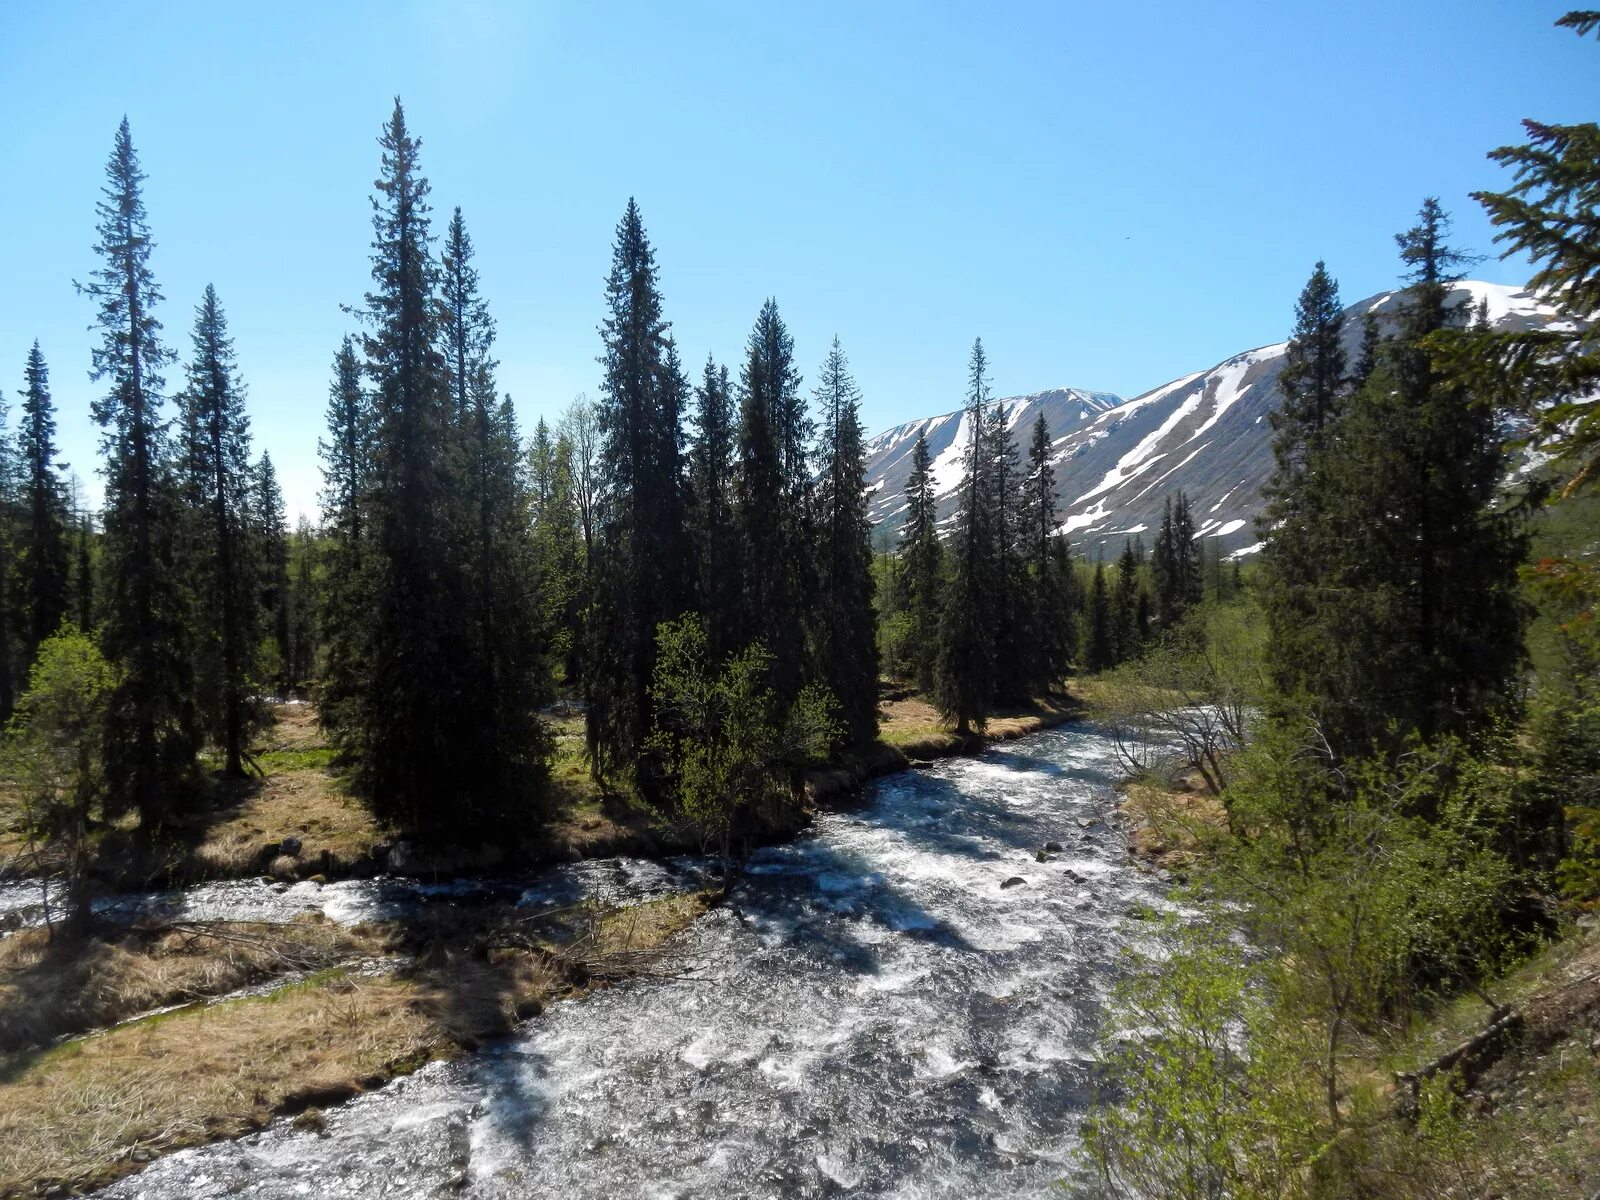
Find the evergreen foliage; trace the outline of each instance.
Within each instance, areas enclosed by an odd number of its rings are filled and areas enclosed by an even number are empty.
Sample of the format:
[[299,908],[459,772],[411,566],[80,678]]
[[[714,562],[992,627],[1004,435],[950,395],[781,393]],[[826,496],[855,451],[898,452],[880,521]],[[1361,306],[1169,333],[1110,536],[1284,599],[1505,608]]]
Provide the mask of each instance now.
[[1038,646],[1028,600],[1025,548],[1028,524],[1023,481],[1016,446],[1010,434],[1011,408],[999,402],[984,416],[982,452],[988,463],[990,547],[994,572],[986,581],[993,632],[993,653],[996,664],[1006,663],[1009,669],[995,672],[993,700],[1006,703],[1026,702],[1041,671],[1037,664]]
[[[182,435],[179,453],[187,523],[185,552],[187,583],[194,597],[192,634],[198,707],[206,735],[223,750],[225,774],[243,776],[247,736],[260,717],[253,699],[260,679],[257,644],[268,559],[258,560],[252,550],[258,546],[270,555],[271,531],[259,526],[259,514],[252,512],[252,498],[271,503],[270,460],[263,456],[264,475],[252,489],[251,437],[231,339],[214,287],[208,285],[196,311],[186,389],[179,396]],[[281,513],[281,494],[274,497]]]
[[154,831],[178,807],[183,784],[191,771],[198,740],[186,605],[176,553],[180,518],[166,423],[161,417],[162,370],[171,360],[153,310],[162,298],[148,262],[153,246],[141,189],[143,177],[125,117],[106,167],[107,182],[97,207],[100,266],[79,290],[97,302],[96,323],[103,337],[92,356],[92,378],[109,382],[109,391],[93,405],[93,415],[103,429],[102,448],[106,493],[102,558],[104,604],[100,646],[117,674],[104,725],[108,810],[113,816],[136,809],[146,829]]
[[1030,696],[1057,686],[1069,670],[1077,652],[1078,605],[1069,549],[1064,535],[1056,532],[1055,510],[1058,499],[1054,469],[1050,461],[1050,437],[1042,410],[1035,420],[1029,446],[1022,509],[1020,549],[1027,562],[1027,585],[1024,599],[1027,615],[1027,652],[1021,663]]
[[354,720],[363,664],[367,661],[366,636],[364,549],[369,533],[365,517],[372,448],[372,414],[369,399],[362,387],[361,366],[353,339],[346,336],[336,354],[326,413],[327,439],[318,441],[324,486],[319,499],[328,536],[319,613],[324,656],[319,702],[322,721],[331,728],[348,727]]
[[1085,620],[1086,628],[1084,664],[1088,671],[1096,673],[1109,669],[1116,664],[1116,618],[1114,605],[1106,582],[1104,564],[1102,560],[1096,563]]
[[951,539],[948,574],[940,619],[934,693],[935,702],[944,715],[955,720],[960,734],[984,725],[996,691],[995,627],[992,588],[1000,567],[1000,549],[1003,535],[994,506],[999,490],[995,480],[999,465],[991,455],[993,444],[987,432],[986,407],[990,400],[990,383],[986,356],[980,339],[975,340],[969,362],[967,403],[963,421],[969,439],[954,531]]
[[1199,548],[1187,497],[1180,490],[1175,497],[1168,496],[1164,502],[1162,524],[1152,554],[1152,571],[1158,620],[1164,629],[1176,627],[1189,609],[1200,602],[1203,597],[1204,580]]
[[943,547],[937,532],[936,502],[931,471],[931,458],[925,436],[920,432],[912,452],[912,464],[906,487],[907,513],[900,532],[898,584],[901,606],[909,617],[909,664],[911,676],[923,691],[931,691],[934,685],[944,562]]
[[[515,430],[507,406],[495,402],[486,358],[482,309],[473,302],[468,243],[459,222],[450,245],[455,292],[440,284],[445,269],[430,254],[429,186],[418,165],[419,142],[410,135],[398,100],[380,138],[382,166],[373,203],[373,289],[365,299],[371,331],[363,339],[371,396],[360,396],[340,355],[331,407],[332,439],[323,449],[336,540],[348,539],[336,556],[329,592],[330,681],[337,741],[357,762],[357,782],[378,816],[425,834],[464,837],[498,828],[529,792],[543,768],[545,746],[536,711],[539,685],[520,608],[498,609],[486,597],[526,597],[519,574],[504,561],[524,550],[525,536],[512,543],[500,521],[525,535],[527,511],[515,493]],[[465,343],[475,349],[465,377],[452,368],[444,348]],[[470,318],[478,323],[467,335],[450,323]]]
[[57,631],[67,613],[69,598],[69,556],[65,497],[57,459],[55,412],[49,389],[48,369],[37,340],[29,350],[15,450],[20,495],[16,507],[19,519],[16,543],[17,594],[22,638],[18,656],[21,671],[29,669],[38,646]]
[[843,726],[850,740],[866,743],[876,736],[878,664],[870,521],[868,517],[863,429],[859,418],[860,395],[837,337],[821,370],[814,396],[822,417],[819,480],[816,496],[817,576],[816,599],[808,614],[814,625],[819,680],[835,698]]
[[773,657],[771,683],[781,703],[791,702],[812,671],[806,606],[814,594],[810,505],[812,500],[807,447],[812,430],[800,389],[801,377],[794,365],[793,341],[772,299],[766,300],[749,337],[741,379],[737,461],[735,471],[735,516],[739,529],[739,557],[743,581],[742,622],[733,644],[761,643]]
[[695,550],[697,604],[704,618],[713,658],[722,658],[732,651],[731,638],[740,623],[740,575],[734,503],[734,469],[735,431],[732,388],[726,366],[719,366],[709,354],[696,392],[690,455],[690,487],[694,505],[691,531]]
[[250,490],[251,512],[249,526],[257,559],[258,608],[263,642],[261,660],[263,680],[275,695],[284,696],[288,690],[288,665],[292,657],[288,525],[283,496],[270,455],[264,451],[253,471],[254,480]]
[[[673,369],[669,324],[663,319],[655,258],[637,206],[631,199],[617,228],[606,292],[607,317],[601,326],[603,381],[596,417],[601,443],[591,618],[585,633],[586,728],[591,767],[600,778],[633,772],[654,722],[649,688],[654,671],[656,625],[683,612],[685,591],[681,441],[678,419],[682,382]],[[645,770],[640,782],[651,789],[650,771]]]

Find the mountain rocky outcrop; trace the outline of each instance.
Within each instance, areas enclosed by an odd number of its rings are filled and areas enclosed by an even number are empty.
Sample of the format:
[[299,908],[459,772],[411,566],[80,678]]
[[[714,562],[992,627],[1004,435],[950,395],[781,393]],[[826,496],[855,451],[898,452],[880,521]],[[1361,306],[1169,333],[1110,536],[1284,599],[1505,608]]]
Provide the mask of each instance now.
[[[1287,344],[1280,342],[1241,352],[1215,365],[1126,400],[1108,392],[1063,387],[996,401],[1009,407],[1009,422],[1020,451],[1024,450],[1037,413],[1043,410],[1052,438],[1052,453],[1061,499],[1057,516],[1079,554],[1114,556],[1126,538],[1142,533],[1147,544],[1153,542],[1165,496],[1181,489],[1189,497],[1199,537],[1211,539],[1223,555],[1242,556],[1255,551],[1259,541],[1254,519],[1261,509],[1261,489],[1272,469],[1270,414],[1280,401],[1277,383]],[[904,488],[917,435],[927,435],[942,520],[952,518],[970,431],[962,410],[901,424],[874,437],[867,444],[871,513],[882,544],[892,544],[905,509]],[[1490,324],[1501,329],[1562,328],[1555,310],[1526,291],[1505,285],[1463,280],[1452,293],[1452,304],[1487,305]],[[1399,291],[1372,296],[1345,309],[1344,334],[1349,362],[1356,362],[1365,312],[1376,312],[1382,329],[1400,304]]]

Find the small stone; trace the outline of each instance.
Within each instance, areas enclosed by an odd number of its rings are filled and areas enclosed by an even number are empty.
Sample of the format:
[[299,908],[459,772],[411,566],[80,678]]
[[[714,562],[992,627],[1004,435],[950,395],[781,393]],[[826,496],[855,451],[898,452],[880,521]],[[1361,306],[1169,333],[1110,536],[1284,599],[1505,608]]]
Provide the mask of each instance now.
[[1000,885],[1002,890],[1018,886],[1025,885],[1027,881],[1021,877],[1013,876],[1003,881]]
[[1063,846],[1059,841],[1047,841],[1043,848],[1046,852],[1053,853],[1059,853],[1063,851]]
[[1049,856],[1044,849],[1036,851],[1035,857],[1036,861],[1043,863],[1049,861]]
[[312,1107],[302,1112],[293,1118],[291,1125],[295,1130],[302,1132],[312,1132],[320,1134],[326,1131],[327,1121],[321,1109]]

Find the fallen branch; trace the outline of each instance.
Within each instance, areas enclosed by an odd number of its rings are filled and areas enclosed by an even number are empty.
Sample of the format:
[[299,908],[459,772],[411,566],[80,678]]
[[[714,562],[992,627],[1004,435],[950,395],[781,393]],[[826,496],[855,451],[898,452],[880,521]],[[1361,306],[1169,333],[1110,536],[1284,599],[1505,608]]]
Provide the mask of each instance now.
[[1420,1094],[1423,1083],[1445,1072],[1458,1072],[1462,1088],[1469,1088],[1491,1066],[1498,1061],[1524,1028],[1525,1018],[1522,1013],[1508,1009],[1498,1009],[1493,1020],[1485,1029],[1442,1055],[1412,1071],[1395,1073],[1396,1085],[1406,1089],[1406,1099],[1402,1107],[1405,1114],[1413,1119],[1420,1110]]

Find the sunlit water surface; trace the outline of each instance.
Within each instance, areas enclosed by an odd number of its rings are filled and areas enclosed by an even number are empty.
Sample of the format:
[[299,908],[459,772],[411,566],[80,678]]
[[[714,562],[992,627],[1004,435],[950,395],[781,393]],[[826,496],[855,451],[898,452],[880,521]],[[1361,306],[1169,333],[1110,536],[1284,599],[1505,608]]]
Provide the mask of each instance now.
[[[433,1065],[328,1113],[325,1132],[297,1132],[282,1120],[257,1135],[174,1154],[99,1194],[117,1198],[310,1197],[966,1197],[1043,1195],[1072,1171],[1076,1133],[1093,1085],[1092,1045],[1119,946],[1132,934],[1131,906],[1160,903],[1158,885],[1132,868],[1109,814],[1116,765],[1110,740],[1090,726],[1068,726],[871,784],[859,804],[824,814],[800,840],[757,852],[731,898],[685,934],[660,974],[556,1006],[504,1042],[459,1062]],[[185,901],[208,915],[258,919],[314,907],[341,921],[380,915],[419,901],[405,883],[355,883],[274,890],[259,883],[197,890]],[[485,885],[535,906],[589,894],[628,900],[682,887],[695,865],[615,860],[568,867],[513,885]],[[1043,864],[1034,852],[1049,840],[1065,849]]]

